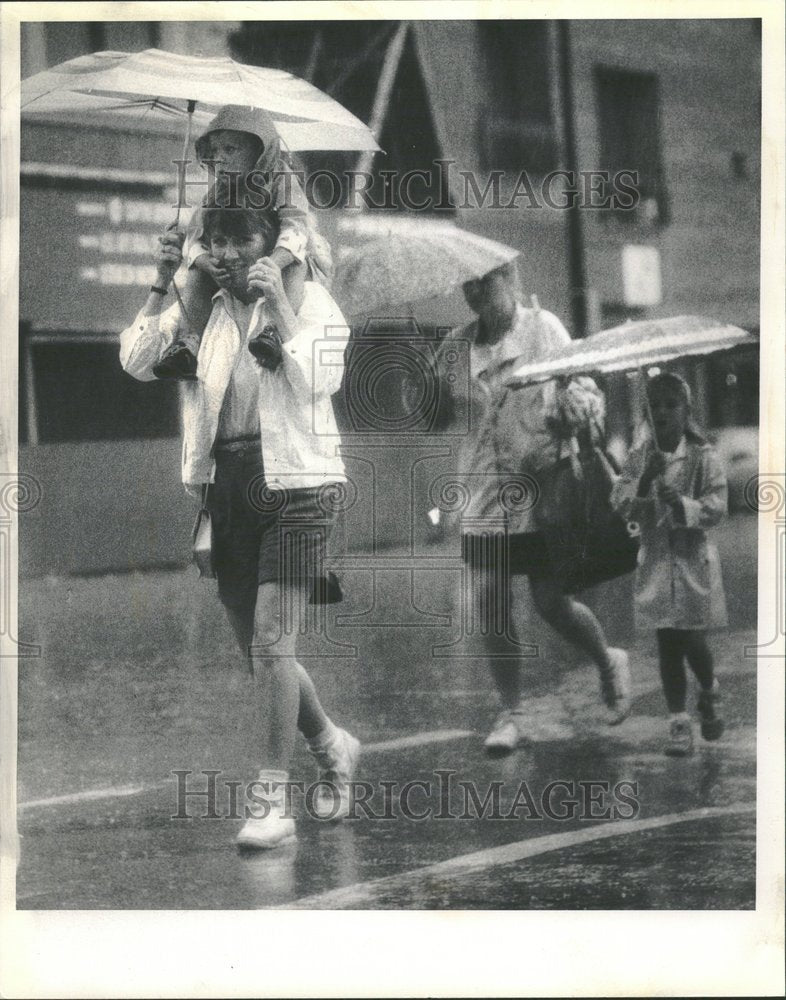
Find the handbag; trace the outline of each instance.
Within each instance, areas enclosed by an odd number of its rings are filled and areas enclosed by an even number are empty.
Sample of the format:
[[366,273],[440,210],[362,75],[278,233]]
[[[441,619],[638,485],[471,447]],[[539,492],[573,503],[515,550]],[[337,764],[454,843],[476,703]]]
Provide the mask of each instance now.
[[638,525],[628,522],[613,509],[610,498],[614,475],[610,461],[598,446],[580,451],[574,438],[570,457],[559,459],[541,480],[541,498],[535,509],[540,531],[543,536],[555,577],[564,593],[573,594],[634,571],[638,562],[639,539]]
[[197,515],[192,534],[192,546],[193,560],[198,569],[200,578],[213,579],[216,575],[212,557],[213,543],[213,528],[211,514],[207,506],[207,496],[209,484],[204,484],[202,495],[202,505]]

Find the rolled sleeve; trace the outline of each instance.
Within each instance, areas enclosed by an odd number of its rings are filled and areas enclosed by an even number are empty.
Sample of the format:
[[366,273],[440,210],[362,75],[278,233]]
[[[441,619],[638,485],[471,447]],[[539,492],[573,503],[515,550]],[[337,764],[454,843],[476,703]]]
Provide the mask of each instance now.
[[324,288],[316,283],[306,283],[307,293],[298,316],[300,328],[296,334],[283,344],[283,371],[295,394],[304,403],[316,397],[333,395],[340,387],[343,376],[345,348],[349,338],[349,328],[339,308]]
[[163,352],[172,342],[178,333],[180,322],[179,306],[175,305],[158,315],[144,316],[140,311],[133,323],[120,334],[120,364],[126,372],[139,381],[152,381],[155,377],[152,370]]
[[281,232],[275,246],[286,250],[300,263],[305,262],[308,241],[305,233],[301,231],[300,227],[292,225],[284,226],[282,222]]

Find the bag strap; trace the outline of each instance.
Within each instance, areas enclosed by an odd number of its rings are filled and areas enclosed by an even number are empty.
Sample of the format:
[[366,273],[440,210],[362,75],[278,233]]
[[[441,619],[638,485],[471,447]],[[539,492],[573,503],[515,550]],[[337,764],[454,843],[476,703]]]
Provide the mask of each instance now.
[[207,482],[203,484],[202,491],[202,507],[205,508],[207,507],[207,503],[208,491],[210,484]]

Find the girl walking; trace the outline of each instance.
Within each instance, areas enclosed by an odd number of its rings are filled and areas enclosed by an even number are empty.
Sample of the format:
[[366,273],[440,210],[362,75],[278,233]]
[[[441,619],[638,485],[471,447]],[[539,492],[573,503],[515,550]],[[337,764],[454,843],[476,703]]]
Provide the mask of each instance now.
[[714,676],[713,656],[707,641],[707,629],[727,625],[725,599],[717,550],[705,531],[721,521],[727,511],[727,481],[719,459],[691,419],[691,394],[688,384],[677,374],[663,372],[650,380],[647,389],[656,437],[631,450],[612,495],[612,502],[623,515],[640,523],[641,545],[635,591],[637,626],[655,629],[662,685],[670,717],[670,729],[665,754],[685,757],[693,752],[693,727],[686,709],[687,692],[686,661],[701,688],[697,704],[703,739],[718,740],[724,731],[719,686]]

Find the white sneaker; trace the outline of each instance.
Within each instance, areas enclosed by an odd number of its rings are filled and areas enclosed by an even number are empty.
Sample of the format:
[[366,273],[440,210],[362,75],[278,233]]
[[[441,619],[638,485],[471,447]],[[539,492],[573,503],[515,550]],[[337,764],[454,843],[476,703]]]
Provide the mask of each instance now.
[[484,746],[487,752],[495,755],[512,752],[518,747],[523,738],[523,734],[520,727],[521,712],[514,709],[503,711],[498,717],[489,735],[484,742]]
[[[286,814],[284,790],[278,787],[273,790],[258,796],[261,801],[258,807],[263,815],[248,818],[236,837],[238,847],[263,850],[276,848],[292,842],[296,839],[295,824],[292,816]],[[267,784],[267,779],[259,778]]]
[[351,784],[358,762],[361,744],[357,739],[343,729],[338,729],[335,741],[326,749],[310,751],[317,761],[319,772],[319,786],[314,797],[313,808],[316,818],[327,821],[337,821],[345,818],[350,814],[351,798]]
[[631,712],[631,690],[632,686],[628,654],[625,650],[611,647],[608,651],[610,666],[608,671],[601,671],[601,687],[603,700],[609,711],[608,725],[619,725]]

